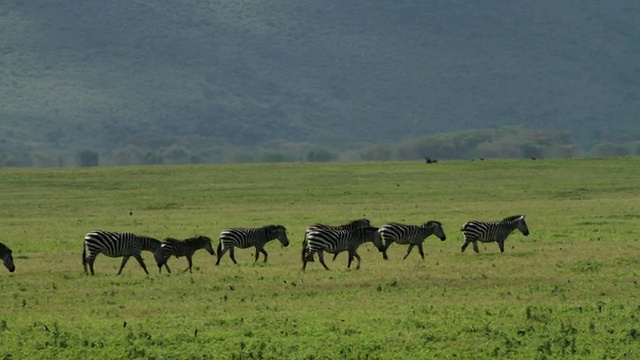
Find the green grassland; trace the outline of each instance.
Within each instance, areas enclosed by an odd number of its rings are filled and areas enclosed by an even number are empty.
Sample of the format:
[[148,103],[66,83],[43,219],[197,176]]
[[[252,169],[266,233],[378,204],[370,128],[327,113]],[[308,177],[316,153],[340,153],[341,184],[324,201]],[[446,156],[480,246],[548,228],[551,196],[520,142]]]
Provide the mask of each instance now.
[[[639,256],[640,158],[453,162],[429,164],[414,162],[341,164],[276,164],[0,170],[0,241],[13,248],[17,270],[12,274],[0,267],[0,359],[92,358],[201,359],[291,359],[528,358],[637,358],[640,354]],[[120,276],[115,276],[121,260],[98,256],[93,277],[84,275],[81,260],[83,234],[94,229],[135,232],[159,238],[207,235],[216,243],[219,232],[229,227],[249,227],[280,223],[287,227],[291,245],[283,248],[277,240],[266,245],[270,261],[253,263],[253,250],[236,250],[237,266],[226,255],[219,266],[204,250],[195,254],[193,274],[182,272],[187,260],[171,258],[172,274],[158,273],[151,253],[145,255],[149,276],[131,259]],[[421,260],[416,250],[404,261],[406,246],[392,245],[386,262],[372,244],[361,246],[362,268],[348,270],[344,253],[325,271],[318,262],[310,263],[305,272],[301,270],[300,250],[305,227],[317,222],[336,224],[363,217],[369,218],[375,226],[394,221],[419,224],[428,220],[441,220],[448,237],[444,243],[431,236],[425,242],[426,260]],[[524,213],[531,232],[527,238],[517,231],[506,241],[505,252],[500,253],[496,244],[482,244],[478,255],[470,249],[460,254],[463,238],[458,228],[470,219],[493,220]]]

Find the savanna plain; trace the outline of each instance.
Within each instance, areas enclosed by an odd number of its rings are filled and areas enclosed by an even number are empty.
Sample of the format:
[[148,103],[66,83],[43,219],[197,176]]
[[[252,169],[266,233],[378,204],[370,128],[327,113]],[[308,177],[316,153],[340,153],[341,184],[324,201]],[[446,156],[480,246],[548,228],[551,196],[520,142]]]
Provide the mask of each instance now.
[[[426,359],[430,358],[635,359],[640,357],[640,310],[638,276],[640,261],[640,158],[455,161],[427,164],[423,162],[153,166],[50,169],[0,169],[0,241],[13,248],[16,272],[0,268],[0,359],[114,358],[175,359]],[[96,276],[85,276],[81,260],[84,233],[97,229],[139,233],[157,238],[207,235],[217,246],[219,232],[231,227],[256,227],[275,223],[286,226],[291,245],[284,247],[276,240],[267,244],[268,262],[254,262],[252,249],[236,250],[237,266],[225,255],[218,267],[214,257],[201,250],[194,257],[193,273],[183,272],[187,265],[185,258],[170,258],[171,273],[159,273],[151,253],[142,253],[151,275],[146,275],[133,258],[120,276],[116,275],[121,259],[99,255],[95,263]],[[361,245],[362,268],[346,269],[347,255],[341,253],[335,262],[327,256],[329,272],[316,261],[302,271],[301,246],[306,227],[316,223],[339,224],[365,217],[377,227],[392,221],[418,225],[429,220],[441,220],[448,239],[441,241],[432,235],[424,243],[426,258],[422,261],[416,249],[403,261],[407,246],[392,244],[386,262],[372,243]],[[503,254],[495,243],[480,245],[480,253],[459,250],[464,240],[459,227],[468,220],[497,220],[517,214],[525,214],[530,236],[515,231],[507,240]]]

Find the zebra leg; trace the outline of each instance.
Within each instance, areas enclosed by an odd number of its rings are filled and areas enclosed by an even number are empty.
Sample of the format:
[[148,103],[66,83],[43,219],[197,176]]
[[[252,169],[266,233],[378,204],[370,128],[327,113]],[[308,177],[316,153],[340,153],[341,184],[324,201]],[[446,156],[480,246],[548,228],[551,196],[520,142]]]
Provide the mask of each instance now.
[[302,261],[303,265],[302,270],[305,272],[307,263],[309,262],[312,257],[312,255],[310,255],[308,250],[305,251],[306,248],[303,248]]
[[385,243],[385,244],[382,251],[384,260],[388,260],[388,258],[387,251],[390,246],[393,243],[391,242],[387,243]]
[[335,261],[339,253],[340,252],[335,252],[337,253],[334,253],[332,260],[333,261]]
[[227,247],[223,249],[222,248],[220,243],[218,246],[217,256],[217,260],[215,265],[219,265],[220,261],[223,256],[229,249],[228,247]]
[[234,251],[234,247],[232,247],[229,249],[229,253],[230,257],[234,264],[237,264],[237,262],[235,258]]
[[324,267],[326,270],[330,270],[329,269],[324,260],[324,255],[323,251],[319,251],[318,253],[318,257],[320,262]]
[[264,263],[268,262],[267,261],[268,255],[266,251],[265,251],[263,247],[261,250],[260,248],[260,253],[261,251],[264,255]]
[[476,253],[480,253],[479,252],[477,241],[474,241],[473,244],[473,248]]
[[[411,252],[413,248],[416,245],[414,244],[410,244],[408,248],[408,250],[406,254],[403,258],[403,260],[407,258]],[[421,253],[423,252],[421,251],[420,251]],[[423,258],[424,260],[424,257]]]
[[504,240],[498,240],[498,245],[501,252],[502,254],[504,251]]
[[360,269],[361,259],[358,253],[354,251],[353,255],[352,256],[352,260],[355,257],[357,259],[357,263],[356,270],[358,270]]
[[[142,255],[134,255],[134,256],[147,275],[149,275],[148,271],[147,270],[146,266],[141,256]],[[122,268],[121,269],[122,271]]]
[[90,272],[92,276],[95,275],[94,272],[94,267],[95,257],[89,257],[86,261],[85,270],[85,274],[86,272],[86,265],[88,265],[90,270]]
[[185,273],[188,270],[191,274],[192,272],[192,257],[189,255],[184,256],[187,258],[188,264],[188,268],[184,270]]
[[[165,262],[164,266],[169,274],[170,272],[171,274],[171,272],[170,268],[169,268],[167,263]],[[161,267],[160,268],[161,270]]]
[[119,270],[117,274],[118,275],[120,275],[124,267],[129,259],[130,256],[126,255],[128,256],[123,256],[123,259]]
[[424,255],[422,243],[418,243],[417,245],[420,256],[421,255],[423,261],[425,259],[425,255]]
[[470,243],[469,241],[464,241],[466,242],[462,245],[461,250],[462,254],[464,252]]

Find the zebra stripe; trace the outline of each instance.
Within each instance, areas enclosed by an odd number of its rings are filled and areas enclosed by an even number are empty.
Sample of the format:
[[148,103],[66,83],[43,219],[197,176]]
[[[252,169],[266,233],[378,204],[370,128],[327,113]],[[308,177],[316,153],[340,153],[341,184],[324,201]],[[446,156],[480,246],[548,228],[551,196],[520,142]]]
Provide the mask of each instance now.
[[429,221],[421,225],[408,225],[394,222],[386,224],[380,228],[381,237],[384,242],[383,259],[388,260],[387,250],[391,244],[395,243],[403,245],[409,245],[407,253],[402,259],[406,259],[414,247],[417,246],[419,253],[424,261],[423,242],[427,237],[434,234],[443,241],[447,239],[443,229],[442,224],[438,221]]
[[[302,245],[302,254],[303,262],[307,255],[306,251],[307,247],[307,239],[308,235],[311,231],[319,229],[350,230],[371,226],[370,220],[365,218],[354,220],[346,224],[334,226],[330,225],[322,224],[317,224],[313,225],[306,230]],[[311,262],[314,262],[313,256],[312,256],[306,261]],[[333,261],[337,257],[338,253],[334,253]]]
[[[192,257],[197,250],[204,249],[212,255],[214,255],[214,251],[209,237],[203,236],[198,236],[183,240],[179,240],[172,238],[168,238],[163,241],[160,248],[160,251],[156,252],[156,260],[160,273],[163,264],[165,267],[169,257],[173,255],[177,258],[184,256],[187,258],[188,264],[188,268],[183,271],[186,271],[192,272]],[[170,271],[167,267],[167,270],[170,274]]]
[[93,267],[96,257],[101,253],[109,257],[124,257],[118,272],[119,276],[131,255],[136,259],[147,275],[148,273],[146,266],[141,256],[141,250],[154,252],[158,250],[159,241],[146,236],[142,236],[126,232],[120,233],[98,230],[86,234],[84,240],[84,245],[82,257],[83,266],[86,274],[88,265],[92,276],[95,273]]
[[0,257],[5,267],[12,273],[15,271],[15,267],[12,255],[12,251],[9,247],[2,243],[0,243]]
[[268,255],[264,248],[265,244],[277,238],[285,247],[289,245],[285,227],[281,225],[268,225],[260,228],[234,228],[223,231],[220,235],[217,251],[217,258],[216,265],[219,265],[220,261],[224,254],[228,251],[232,261],[237,264],[234,254],[234,247],[243,249],[251,247],[255,247],[255,261],[257,261],[260,253],[264,253],[264,262],[267,262]]
[[380,252],[384,248],[380,236],[379,229],[375,227],[364,227],[352,230],[320,229],[312,230],[309,234],[307,240],[307,256],[303,256],[303,270],[305,270],[306,266],[313,254],[317,253],[320,262],[326,270],[330,270],[324,261],[324,251],[335,254],[342,251],[349,251],[348,269],[354,257],[358,260],[357,269],[359,269],[361,260],[357,250],[360,245],[367,242],[373,242]]
[[529,232],[524,215],[517,215],[504,218],[498,222],[491,222],[471,221],[464,224],[460,230],[464,233],[465,241],[461,248],[461,252],[464,252],[468,245],[472,243],[474,251],[477,253],[479,252],[477,242],[478,241],[485,243],[492,242],[497,242],[501,252],[504,252],[504,242],[511,233],[517,229],[521,231],[525,237]]

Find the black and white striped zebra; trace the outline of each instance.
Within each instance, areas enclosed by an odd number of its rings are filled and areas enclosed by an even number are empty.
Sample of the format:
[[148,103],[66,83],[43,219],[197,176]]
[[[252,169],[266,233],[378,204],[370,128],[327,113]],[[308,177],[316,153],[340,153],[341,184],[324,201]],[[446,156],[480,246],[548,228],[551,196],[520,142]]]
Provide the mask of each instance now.
[[320,262],[327,271],[329,269],[324,260],[324,251],[335,254],[344,251],[349,251],[348,267],[349,269],[354,257],[358,260],[357,269],[360,268],[361,259],[357,251],[358,247],[362,244],[368,242],[373,242],[380,252],[384,250],[383,246],[378,228],[369,226],[351,230],[345,229],[335,230],[337,229],[315,229],[308,233],[306,255],[302,259],[304,271],[307,264],[314,254],[317,253]]
[[156,239],[127,232],[119,233],[99,230],[85,234],[82,261],[85,272],[87,274],[87,264],[92,275],[94,275],[94,263],[97,256],[102,253],[109,257],[124,257],[118,272],[119,276],[131,255],[136,259],[147,275],[148,273],[146,266],[141,256],[141,251],[146,250],[146,251],[157,252],[159,248],[160,242]]
[[395,243],[405,245],[409,245],[407,253],[402,259],[406,259],[414,247],[417,246],[419,253],[424,261],[423,242],[427,237],[434,234],[443,241],[447,239],[440,221],[429,221],[421,225],[408,225],[394,222],[386,224],[380,228],[380,233],[384,244],[383,257],[386,261],[388,259],[387,250],[391,244]]
[[5,267],[12,273],[15,271],[15,266],[12,255],[12,251],[9,247],[2,243],[0,243],[0,257]]
[[[178,258],[182,256],[186,256],[188,263],[188,268],[183,271],[187,271],[192,272],[192,257],[197,250],[204,249],[211,255],[215,254],[209,237],[203,236],[198,236],[183,240],[179,240],[174,238],[167,238],[163,240],[159,251],[155,253],[156,255],[156,261],[160,273],[163,264],[166,266],[168,260],[172,255]],[[170,271],[167,267],[167,270],[170,274]]]
[[477,253],[479,252],[477,241],[485,243],[492,242],[497,242],[501,252],[504,252],[504,242],[511,233],[517,229],[521,231],[526,237],[529,233],[524,214],[507,217],[500,221],[496,222],[469,221],[462,226],[460,230],[464,233],[465,241],[461,248],[461,252],[465,251],[469,244],[473,244],[473,250]]
[[221,259],[226,252],[228,252],[232,261],[237,264],[234,254],[234,248],[239,248],[243,249],[251,247],[255,247],[255,261],[257,261],[260,253],[264,254],[264,262],[267,262],[268,255],[264,248],[265,244],[273,240],[278,239],[285,247],[289,245],[285,227],[281,225],[269,225],[259,228],[234,228],[223,231],[220,235],[217,251],[217,258],[216,265],[219,265]]
[[[313,225],[306,230],[302,245],[302,257],[303,259],[307,257],[307,237],[310,232],[317,229],[332,229],[339,230],[344,229],[349,230],[372,226],[371,225],[370,220],[365,218],[354,220],[346,224],[334,226],[325,224],[317,224]],[[308,259],[308,262],[314,262],[313,256]],[[333,261],[337,257],[338,253],[334,253]]]

